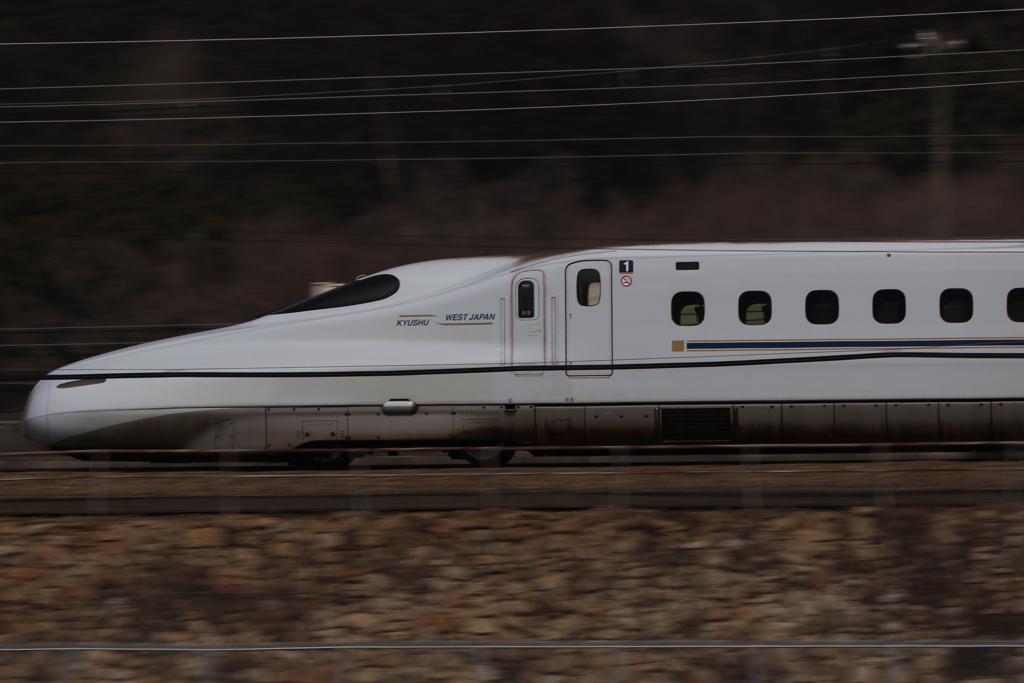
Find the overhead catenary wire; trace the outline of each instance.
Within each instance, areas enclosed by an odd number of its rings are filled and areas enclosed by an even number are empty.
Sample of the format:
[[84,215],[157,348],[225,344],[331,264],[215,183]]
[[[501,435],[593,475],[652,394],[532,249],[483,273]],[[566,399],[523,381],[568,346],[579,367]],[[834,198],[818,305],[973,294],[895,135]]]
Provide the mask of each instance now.
[[[733,160],[708,164],[708,168],[753,167],[792,167],[815,166],[877,166],[878,160],[868,155],[857,155],[861,158],[840,160],[804,160],[794,161],[791,157],[800,155],[791,152],[777,155],[776,160],[761,160],[755,161],[747,159]],[[0,167],[0,176],[21,177],[32,175],[44,175],[48,177],[63,176],[73,176],[108,175],[115,166],[94,165],[93,170],[84,170],[90,165],[84,164],[71,167],[67,170],[54,170],[51,166],[43,170],[33,171],[31,165],[21,166]],[[1024,163],[1024,159],[1005,159],[999,157],[986,159],[987,164],[1013,164]],[[574,168],[569,159],[551,164],[548,168],[561,168],[570,169]],[[162,173],[167,171],[147,171],[144,165],[137,164],[132,173]],[[423,168],[446,168],[440,165],[427,166]],[[927,159],[920,163],[930,164],[937,163]]]
[[[841,50],[870,45],[875,43],[863,43],[828,48],[723,59],[673,65],[634,67],[617,67],[500,72],[481,72],[409,75],[331,77],[320,79],[265,79],[249,81],[219,81],[166,83],[160,84],[126,84],[63,86],[37,86],[4,88],[0,87],[0,91],[77,88],[141,87],[225,84],[276,83],[299,82],[323,80],[366,80],[424,78],[449,78],[471,76],[511,74],[516,75],[536,74],[528,78],[503,79],[454,83],[432,83],[420,85],[362,88],[357,90],[339,91],[339,94],[348,92],[366,95],[373,93],[393,93],[398,91],[431,89],[434,95],[438,87],[465,87],[471,85],[489,85],[507,83],[515,83],[639,72],[717,67],[753,67],[771,65],[845,61],[870,58],[831,58],[811,60],[786,60],[774,62],[754,62],[750,60],[819,53],[823,50]],[[258,96],[219,97],[223,101],[245,101],[263,97],[274,98],[278,95]],[[187,100],[177,98],[166,101],[176,103],[187,101],[204,101],[218,98],[194,98]]]
[[[754,56],[732,58],[674,65],[613,67],[602,67],[492,71],[450,72],[414,74],[386,74],[264,79],[159,82],[155,83],[125,83],[58,85],[16,86],[0,87],[0,91],[23,91],[89,89],[168,87],[222,85],[247,85],[281,83],[298,83],[332,81],[383,81],[399,79],[438,78],[455,78],[512,75],[520,76],[532,74],[542,77],[548,75],[555,77],[571,77],[582,75],[669,69],[685,69],[712,66],[755,66],[761,63],[749,63],[749,60],[818,53],[822,49],[815,49]],[[830,50],[840,50],[875,44],[865,43],[823,49]],[[807,61],[842,61],[850,59],[839,57]],[[927,53],[922,53],[923,58],[931,56]],[[429,87],[425,86],[407,86],[412,87]]]
[[570,88],[541,88],[475,91],[380,93],[368,93],[364,91],[348,91],[337,93],[297,93],[276,95],[211,98],[194,98],[61,102],[0,104],[0,109],[28,109],[157,105],[186,105],[243,104],[269,102],[299,102],[416,97],[437,97],[532,94],[545,94],[658,90],[677,88],[737,87],[831,83],[853,81],[913,78],[948,77],[1015,72],[1024,71],[1024,66],[1007,68],[932,72],[773,80],[699,83],[681,83],[634,85],[598,86]]
[[823,23],[841,21],[867,21],[915,18],[919,19],[986,14],[1002,14],[1024,12],[1024,8],[998,8],[990,9],[867,15],[850,15],[831,17],[814,17],[700,22],[686,22],[651,24],[509,29],[491,29],[352,34],[335,34],[291,36],[230,37],[143,39],[71,40],[57,41],[0,41],[0,47],[33,47],[203,43],[278,42],[317,40],[336,40],[445,37],[489,35],[506,35],[544,33],[573,33],[597,31],[615,31],[740,26],[772,25],[806,23]]
[[[440,78],[456,78],[510,75],[522,76],[532,74],[537,76],[529,80],[540,80],[547,77],[556,78],[671,69],[689,69],[707,67],[739,67],[790,63],[833,62],[854,59],[841,57],[812,60],[788,60],[781,62],[751,62],[755,60],[820,53],[824,50],[843,50],[874,45],[880,41],[824,48],[704,61],[673,65],[658,65],[615,67],[599,67],[498,71],[449,72],[416,74],[385,74],[290,78],[149,83],[18,86],[0,87],[0,91],[15,91],[141,87],[164,87],[318,82],[327,81],[383,81],[399,79]],[[1020,50],[1000,50],[987,52],[1005,52],[1024,51]],[[923,58],[931,56],[927,53],[922,53]],[[431,87],[427,86],[401,86],[406,87]],[[385,91],[395,88],[380,88]],[[515,82],[522,79],[509,79]],[[885,59],[890,56],[878,56]]]
[[59,119],[32,119],[0,120],[0,124],[58,124],[164,122],[271,119],[285,119],[366,116],[392,116],[403,115],[535,111],[625,106],[640,106],[776,99],[899,92],[926,91],[938,88],[961,88],[1018,84],[1024,83],[1022,79],[1012,80],[896,87],[796,93],[782,93],[706,98],[580,103],[494,107],[479,107],[390,111],[386,110],[362,111],[286,113],[268,114],[227,114],[192,116],[167,116]]
[[[451,156],[423,157],[405,157],[389,156],[388,160],[394,162],[491,161],[606,159],[696,157],[790,156],[794,155],[809,156],[869,156],[873,155],[924,156],[932,154],[927,150],[773,150],[766,151],[744,150],[740,151],[676,152],[598,154],[526,155],[482,156],[465,157]],[[57,159],[31,160],[0,160],[0,166],[35,165],[80,165],[85,164],[110,165],[151,164],[185,165],[194,164],[256,164],[379,163],[380,157],[356,157],[257,159],[200,159],[196,158],[176,159]],[[1007,150],[950,150],[949,154],[987,155],[1024,154],[1024,150],[1011,149]]]
[[[709,68],[752,68],[756,67],[878,61],[898,59],[907,59],[907,55],[889,54],[855,57],[827,57],[799,60],[749,61],[773,57],[814,53],[837,49],[842,50],[874,43],[746,57],[671,65],[657,65],[538,70],[380,75],[364,75],[300,78],[144,83],[0,87],[0,92],[41,90],[97,89],[165,87],[319,82],[326,81],[381,81],[398,79],[447,78],[535,74],[530,78],[506,79],[468,83],[438,83],[419,86],[401,86],[364,89],[360,92],[389,92],[402,89],[517,82],[572,78],[586,76]],[[939,53],[925,53],[913,55],[915,59],[960,58],[1024,52],[1024,47],[992,50]]]
[[[787,134],[781,135],[759,134],[710,134],[703,135],[616,136],[600,137],[552,138],[414,140],[403,139],[393,140],[344,140],[288,141],[208,142],[180,143],[172,142],[130,143],[0,143],[0,148],[140,148],[259,147],[316,146],[365,146],[441,145],[551,143],[629,142],[680,140],[844,140],[929,139],[930,134]],[[1003,138],[1024,136],[1024,132],[1001,132],[997,133],[953,133],[953,138]]]

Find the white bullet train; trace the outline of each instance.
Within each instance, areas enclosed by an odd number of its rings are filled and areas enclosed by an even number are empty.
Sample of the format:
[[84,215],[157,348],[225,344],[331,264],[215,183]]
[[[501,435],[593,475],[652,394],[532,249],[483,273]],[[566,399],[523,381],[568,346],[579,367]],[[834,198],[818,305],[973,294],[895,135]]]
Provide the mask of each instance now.
[[410,445],[431,445],[472,461],[505,461],[516,448],[544,452],[566,446],[603,447],[618,445],[986,442],[1024,440],[1024,241],[844,243],[735,243],[623,247],[526,258],[496,257],[440,260],[407,265],[365,277],[244,324],[135,346],[64,366],[36,385],[27,403],[22,424],[27,437],[51,449],[248,449],[343,448],[371,451]]

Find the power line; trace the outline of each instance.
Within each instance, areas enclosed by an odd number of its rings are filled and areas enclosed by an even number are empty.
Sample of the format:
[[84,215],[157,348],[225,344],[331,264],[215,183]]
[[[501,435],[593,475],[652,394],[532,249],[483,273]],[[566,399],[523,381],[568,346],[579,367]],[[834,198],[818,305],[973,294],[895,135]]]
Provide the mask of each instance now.
[[[401,79],[436,78],[459,78],[466,77],[537,74],[532,78],[477,82],[468,84],[483,84],[554,79],[593,75],[607,75],[620,73],[705,68],[744,68],[768,66],[875,61],[894,59],[906,59],[905,55],[878,55],[862,57],[834,57],[800,60],[786,60],[754,62],[749,60],[814,53],[832,49],[847,49],[872,45],[877,43],[864,43],[828,48],[673,65],[649,66],[605,67],[566,69],[483,72],[457,72],[422,74],[376,75],[299,78],[209,81],[148,83],[78,85],[0,87],[0,92],[16,91],[161,87],[319,82],[328,81],[379,81]],[[952,53],[943,57],[962,57],[1024,52],[1024,48],[1005,49]],[[423,86],[410,86],[364,90],[361,92],[387,92],[402,89],[436,87],[437,83]],[[922,54],[915,57],[923,59],[937,57],[931,54]],[[468,85],[462,83],[446,85]]]
[[1022,12],[1024,8],[995,9],[916,13],[754,20],[669,23],[660,24],[518,29],[495,29],[460,31],[407,32],[383,34],[351,34],[218,38],[146,39],[57,41],[0,42],[0,46],[9,47],[36,46],[123,45],[148,44],[265,42],[276,42],[310,40],[331,40],[395,38],[448,37],[484,35],[506,35],[540,33],[562,33],[653,29],[771,25],[805,23],[820,23],[840,21],[884,20],[914,18],[928,18],[988,14],[1000,14]]
[[[717,162],[707,164],[707,168],[752,167],[832,166],[877,166],[879,162],[868,155],[858,155],[862,158],[841,160],[817,161],[793,161],[786,157],[799,156],[796,152],[791,151],[778,155],[776,160],[750,161],[746,160]],[[45,176],[49,178],[60,176],[105,176],[110,174],[113,167],[99,167],[94,170],[82,170],[89,165],[81,165],[65,170],[56,170],[50,169],[33,171],[30,164],[25,166],[11,167],[9,171],[0,166],[0,177],[22,177],[30,175]],[[994,164],[1011,164],[1024,163],[1024,159],[988,158],[985,163]],[[570,159],[560,162],[554,162],[548,167],[570,169],[575,168]],[[143,167],[132,172],[158,174],[164,172]],[[425,165],[421,168],[446,168],[437,162],[432,165]],[[450,163],[450,158],[442,160]],[[890,155],[889,151],[880,154]]]
[[[682,69],[709,66],[743,66],[758,65],[742,63],[751,60],[816,53],[820,53],[821,49],[799,51],[674,65],[632,67],[599,67],[564,69],[501,71],[479,72],[452,72],[442,73],[344,76],[296,78],[177,82],[116,84],[0,87],[0,91],[11,91],[140,87],[157,87],[256,84],[302,82],[383,80],[430,78],[452,78],[509,75],[547,74],[580,75],[663,69]],[[871,43],[865,43],[826,48],[830,50],[840,50],[877,44],[890,41],[876,41]],[[835,58],[809,61],[842,61],[848,58]],[[414,87],[430,87],[426,86],[409,86]]]
[[[270,141],[236,142],[162,143],[80,143],[58,144],[50,143],[0,144],[0,148],[132,148],[145,147],[174,148],[225,147],[341,146],[371,146],[492,144],[555,143],[641,141],[684,140],[716,140],[720,139],[751,140],[769,139],[788,140],[858,140],[922,138],[931,138],[930,134],[792,134],[784,135],[735,134],[731,135],[686,135],[556,138],[487,139],[471,140],[460,139],[446,140],[392,140],[338,141],[334,140],[320,141],[276,142]],[[954,138],[993,138],[1022,137],[1024,133],[1007,132],[1003,133],[953,133]]]
[[0,121],[0,124],[39,124],[104,123],[238,120],[334,117],[458,113],[475,113],[593,108],[602,107],[660,105],[775,99],[784,99],[804,97],[919,91],[931,90],[937,88],[957,88],[1017,84],[1024,83],[1024,79],[983,82],[937,85],[910,86],[891,88],[877,88],[823,92],[793,93],[686,99],[656,100],[636,102],[620,102],[531,105],[503,107],[481,107],[454,109],[429,109],[394,111],[336,112],[183,116],[126,117],[110,118],[12,120]]
[[354,94],[332,93],[306,93],[218,98],[73,102],[0,104],[0,109],[30,109],[154,105],[186,105],[244,104],[264,102],[275,102],[376,99],[380,98],[536,94],[656,90],[677,88],[735,87],[826,83],[866,80],[881,80],[907,78],[927,78],[941,75],[947,77],[1024,71],[1024,67],[971,70],[948,72],[910,73],[782,80],[697,83],[685,83],[567,88],[542,88],[477,91],[381,93],[368,94],[361,92]]
[[[829,151],[805,150],[792,150],[699,152],[672,152],[621,154],[516,155],[460,157],[387,157],[392,162],[497,161],[547,160],[709,157],[722,156],[781,156],[785,155],[826,156],[878,155],[901,156],[929,155],[930,151],[843,150]],[[379,163],[380,157],[369,157],[278,159],[166,159],[20,160],[0,160],[0,166],[39,165],[117,165],[150,164],[185,165],[198,164],[290,164],[343,163]],[[951,150],[949,154],[974,155],[999,155],[1020,153],[1024,150]]]

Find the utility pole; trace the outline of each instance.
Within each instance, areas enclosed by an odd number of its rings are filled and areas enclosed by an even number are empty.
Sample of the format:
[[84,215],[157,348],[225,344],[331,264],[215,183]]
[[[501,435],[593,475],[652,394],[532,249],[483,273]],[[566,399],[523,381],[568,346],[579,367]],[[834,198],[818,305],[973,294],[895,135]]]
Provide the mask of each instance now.
[[[952,198],[953,173],[952,162],[953,130],[953,105],[952,90],[949,85],[946,61],[940,57],[927,61],[931,74],[929,81],[931,99],[929,201],[929,233],[935,237],[947,237],[953,235],[954,221]],[[915,42],[899,44],[899,48],[909,50],[920,50],[918,56],[936,56],[963,48],[968,42],[962,39],[945,39],[936,31],[918,31]]]

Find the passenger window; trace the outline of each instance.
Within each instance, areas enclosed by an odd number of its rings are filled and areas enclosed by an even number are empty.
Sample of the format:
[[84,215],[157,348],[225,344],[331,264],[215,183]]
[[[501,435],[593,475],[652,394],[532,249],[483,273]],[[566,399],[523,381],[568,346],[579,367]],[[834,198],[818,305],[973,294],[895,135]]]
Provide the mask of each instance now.
[[767,323],[771,318],[771,297],[766,292],[760,291],[749,291],[742,294],[739,299],[739,318],[742,323],[749,325],[762,325]]
[[807,320],[812,324],[821,325],[833,324],[837,321],[839,313],[839,304],[837,295],[831,290],[815,290],[808,294],[805,301],[805,311]]
[[940,294],[940,315],[945,322],[952,323],[963,323],[969,321],[973,315],[973,296],[967,289],[947,289]]
[[519,319],[532,319],[536,317],[535,312],[535,302],[536,298],[535,291],[535,283],[531,280],[521,280],[517,286],[517,314]]
[[696,292],[679,292],[673,296],[671,304],[671,312],[673,323],[682,326],[694,326],[703,323],[705,311],[703,295]]
[[905,296],[901,290],[878,290],[873,297],[873,314],[876,321],[883,324],[896,324],[902,322],[905,317],[906,311]]
[[1007,298],[1007,314],[1010,319],[1015,322],[1024,322],[1024,288],[1016,288],[1009,291]]
[[577,294],[577,298],[579,305],[588,307],[599,305],[601,297],[601,280],[599,270],[587,268],[579,271],[577,275],[577,282],[576,286]]

